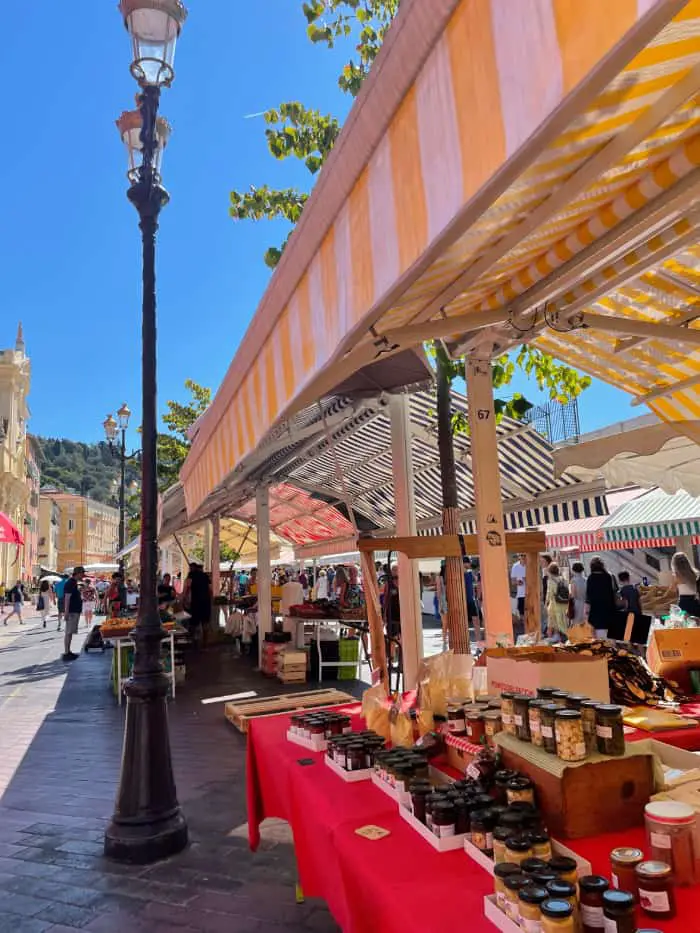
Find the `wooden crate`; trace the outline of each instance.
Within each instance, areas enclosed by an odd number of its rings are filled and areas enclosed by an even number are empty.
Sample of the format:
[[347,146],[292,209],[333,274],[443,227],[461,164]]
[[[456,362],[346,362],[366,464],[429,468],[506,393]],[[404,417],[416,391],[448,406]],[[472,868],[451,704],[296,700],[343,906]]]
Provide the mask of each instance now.
[[497,738],[502,754],[503,767],[515,769],[529,777],[536,786],[538,803],[550,833],[559,838],[578,838],[619,831],[643,825],[645,805],[654,792],[654,777],[653,756],[647,753],[615,758],[596,756],[589,761],[571,766],[533,746],[501,733]]
[[315,691],[292,693],[259,699],[226,703],[224,709],[226,719],[234,725],[240,732],[247,732],[249,721],[254,718],[294,712],[300,710],[353,703],[358,705],[360,701],[351,695],[335,689],[321,689]]

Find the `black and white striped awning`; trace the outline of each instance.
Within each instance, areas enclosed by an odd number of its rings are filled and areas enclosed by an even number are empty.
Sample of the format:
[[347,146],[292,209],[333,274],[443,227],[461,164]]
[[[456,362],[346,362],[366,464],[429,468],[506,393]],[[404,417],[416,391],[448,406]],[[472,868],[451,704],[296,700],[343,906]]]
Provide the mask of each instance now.
[[[329,501],[343,503],[349,498],[355,511],[381,529],[393,529],[395,522],[390,416],[386,406],[376,405],[345,430],[317,445],[314,450],[286,463],[284,469],[285,480]],[[608,514],[602,483],[584,484],[566,472],[555,479],[551,444],[530,426],[505,417],[497,427],[502,492],[507,513],[506,526],[510,531],[565,520]],[[421,391],[410,396],[416,518],[419,529],[424,532],[440,527],[442,502],[434,391]],[[464,433],[455,436],[455,451],[459,504],[464,513],[464,533],[474,532],[472,514],[475,504],[474,480],[471,462],[471,438]],[[454,409],[466,415],[466,397],[453,391]]]

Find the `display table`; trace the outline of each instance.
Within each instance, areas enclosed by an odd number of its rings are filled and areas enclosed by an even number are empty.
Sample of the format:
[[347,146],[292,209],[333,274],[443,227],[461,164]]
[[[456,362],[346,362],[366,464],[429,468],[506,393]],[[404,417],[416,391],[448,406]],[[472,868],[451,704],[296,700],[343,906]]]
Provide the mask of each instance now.
[[[493,878],[462,852],[437,853],[399,815],[396,803],[370,782],[344,783],[326,766],[321,753],[314,753],[286,740],[290,716],[284,715],[251,720],[248,734],[247,787],[250,848],[256,849],[260,840],[259,825],[267,816],[287,820],[293,833],[300,882],[307,896],[323,898],[344,933],[428,933],[467,929],[472,933],[493,933],[495,927],[483,916],[483,897],[493,892]],[[644,831],[640,830],[572,843],[574,849],[592,862],[595,870],[609,876],[608,854],[614,846],[643,843]],[[700,919],[693,925],[700,903],[699,890],[678,890],[679,918],[650,924],[667,933],[692,933],[700,931]],[[389,835],[374,842],[357,835],[356,830],[371,823],[389,831]],[[334,707],[352,714],[354,731],[364,728],[359,705]]]

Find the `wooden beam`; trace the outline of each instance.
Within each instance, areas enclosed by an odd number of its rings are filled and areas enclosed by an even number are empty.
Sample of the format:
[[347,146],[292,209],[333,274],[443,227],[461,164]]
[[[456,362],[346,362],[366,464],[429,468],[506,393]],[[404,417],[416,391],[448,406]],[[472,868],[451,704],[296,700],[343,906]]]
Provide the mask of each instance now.
[[591,329],[650,338],[658,340],[665,340],[696,345],[700,345],[700,329],[692,329],[688,327],[637,319],[630,317],[623,317],[585,312],[581,315],[583,324]]
[[[527,634],[536,633],[541,634],[541,610],[542,606],[541,591],[541,577],[538,552],[533,551],[525,553],[526,580],[525,611],[525,630]],[[545,550],[543,546],[538,550]]]
[[[409,537],[359,538],[357,543],[359,552],[364,553],[378,551],[395,551],[403,553],[412,559],[434,559],[444,557],[459,557],[462,553],[458,536],[418,536]],[[526,531],[524,532],[506,532],[505,539],[507,553],[531,553],[538,554],[546,550],[546,534],[542,531]],[[478,540],[476,535],[464,535],[465,550],[467,554],[476,554],[478,550]]]

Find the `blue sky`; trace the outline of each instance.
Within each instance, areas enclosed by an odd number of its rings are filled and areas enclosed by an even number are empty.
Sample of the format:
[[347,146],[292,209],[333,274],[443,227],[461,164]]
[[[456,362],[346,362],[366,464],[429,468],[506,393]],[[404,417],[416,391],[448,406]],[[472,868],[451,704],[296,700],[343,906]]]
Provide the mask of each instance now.
[[[40,15],[30,3],[8,4],[3,21],[7,38],[0,66],[4,87],[15,88],[8,98],[5,140],[0,156],[4,222],[0,234],[0,280],[3,286],[0,345],[13,344],[17,321],[21,318],[33,367],[31,431],[89,441],[101,439],[103,418],[126,400],[136,413],[140,406],[140,244],[136,213],[126,200],[126,157],[113,122],[124,109],[132,109],[136,86],[129,73],[130,46],[114,0],[75,0],[70,4],[43,3]],[[306,184],[309,177],[303,166],[274,162],[266,151],[263,120],[244,118],[286,100],[298,100],[343,117],[350,102],[337,88],[336,77],[341,55],[308,43],[300,0],[265,0],[254,5],[244,17],[236,0],[193,0],[176,59],[177,81],[163,96],[162,111],[175,128],[164,162],[164,180],[173,200],[162,216],[158,258],[159,342],[159,403],[184,397],[183,381],[189,377],[214,389],[218,386],[270,277],[261,257],[267,246],[279,243],[285,234],[273,224],[234,223],[228,216],[229,191],[255,183]],[[623,392],[598,384],[580,402],[584,430],[635,414]],[[520,382],[513,387],[534,396],[534,388]]]

